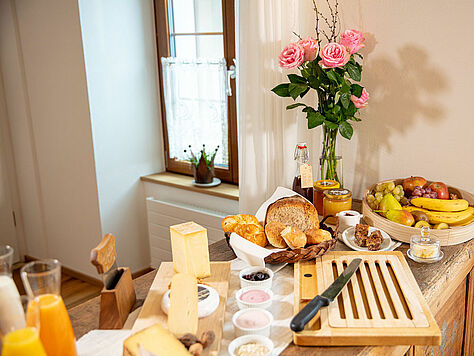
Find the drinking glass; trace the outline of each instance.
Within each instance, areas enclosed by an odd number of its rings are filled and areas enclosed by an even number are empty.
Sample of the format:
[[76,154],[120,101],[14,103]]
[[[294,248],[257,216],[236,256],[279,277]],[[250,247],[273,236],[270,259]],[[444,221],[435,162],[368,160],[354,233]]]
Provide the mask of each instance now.
[[25,327],[25,319],[23,319],[23,326],[19,328],[16,323],[9,324],[3,323],[3,327],[0,333],[0,338],[1,342],[0,347],[0,352],[1,356],[46,356],[46,353],[42,345],[39,337],[40,323],[39,303],[32,304],[30,298],[26,296],[21,296],[21,300],[22,310],[28,310],[28,314]]
[[17,328],[21,328],[25,327],[25,317],[20,298],[20,296],[11,275],[11,270],[13,255],[13,248],[7,245],[0,245],[0,332],[6,334],[7,330],[12,327]]
[[35,304],[39,305],[39,311],[41,327],[40,330],[40,338],[48,356],[77,356],[74,333],[72,327],[67,311],[60,293],[61,281],[61,266],[58,260],[52,259],[50,260],[42,260],[31,262],[22,267],[21,272],[21,277],[28,295],[34,299],[30,305],[35,306]]

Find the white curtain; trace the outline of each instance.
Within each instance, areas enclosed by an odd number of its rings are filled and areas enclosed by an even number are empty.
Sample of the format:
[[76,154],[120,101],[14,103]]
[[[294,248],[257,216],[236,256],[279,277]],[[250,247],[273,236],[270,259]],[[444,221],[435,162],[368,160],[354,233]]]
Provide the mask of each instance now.
[[[294,102],[290,99],[277,97],[270,89],[283,82],[288,82],[286,75],[293,72],[279,68],[278,57],[282,49],[289,43],[299,39],[292,33],[295,32],[303,37],[314,36],[314,14],[311,0],[292,1],[288,0],[238,0],[238,43],[238,82],[239,150],[239,208],[241,212],[254,213],[257,209],[273,192],[278,185],[290,187],[296,170],[296,164],[293,159],[294,148],[298,141],[304,141],[308,144],[310,153],[319,152],[321,129],[307,130],[307,121],[298,108],[287,112],[284,107]],[[314,104],[317,98],[309,93],[304,98],[304,102]],[[317,178],[316,157],[312,156],[313,178]]]
[[207,151],[213,151],[218,145],[220,146],[215,159],[215,165],[228,166],[228,133],[226,77],[227,73],[226,62],[224,58],[215,60],[203,59],[184,59],[171,57],[162,59],[164,94],[168,135],[170,151],[170,156],[185,160],[188,156],[184,151],[190,144],[194,153],[200,151],[204,143]]

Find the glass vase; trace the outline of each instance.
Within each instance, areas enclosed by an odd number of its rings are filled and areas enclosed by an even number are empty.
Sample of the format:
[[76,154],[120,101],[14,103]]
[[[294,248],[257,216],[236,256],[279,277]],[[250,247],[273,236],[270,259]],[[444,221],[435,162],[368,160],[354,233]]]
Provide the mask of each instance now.
[[337,136],[338,130],[329,128],[324,125],[323,128],[323,133],[322,152],[320,158],[320,168],[318,176],[320,180],[325,179],[333,180],[339,182],[341,187],[343,187],[343,161],[342,156],[336,154],[336,148]]

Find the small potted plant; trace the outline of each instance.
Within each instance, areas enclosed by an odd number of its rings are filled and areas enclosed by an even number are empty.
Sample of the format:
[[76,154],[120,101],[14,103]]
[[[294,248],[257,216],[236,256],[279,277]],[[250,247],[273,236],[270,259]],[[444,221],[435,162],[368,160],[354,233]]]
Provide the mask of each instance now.
[[211,153],[207,153],[205,145],[204,143],[198,155],[195,155],[192,150],[190,144],[188,150],[183,151],[188,154],[188,161],[192,164],[194,176],[195,183],[202,184],[208,184],[212,183],[215,176],[214,165],[214,160],[219,147],[218,145],[215,150]]

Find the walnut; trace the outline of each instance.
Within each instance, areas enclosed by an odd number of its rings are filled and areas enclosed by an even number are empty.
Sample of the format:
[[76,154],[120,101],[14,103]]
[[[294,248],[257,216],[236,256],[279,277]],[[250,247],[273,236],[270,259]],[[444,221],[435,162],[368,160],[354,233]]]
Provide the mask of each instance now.
[[192,355],[196,356],[200,356],[203,351],[203,346],[200,342],[193,344],[189,347],[189,351]]
[[208,331],[202,333],[201,337],[199,341],[202,344],[203,348],[207,348],[209,346],[214,342],[215,338],[215,334],[212,330],[208,330]]
[[199,342],[198,338],[194,335],[190,333],[188,333],[179,338],[179,340],[185,347],[189,349],[191,345],[192,345]]
[[455,200],[459,199],[457,195],[458,194],[452,193],[449,194],[450,200]]

